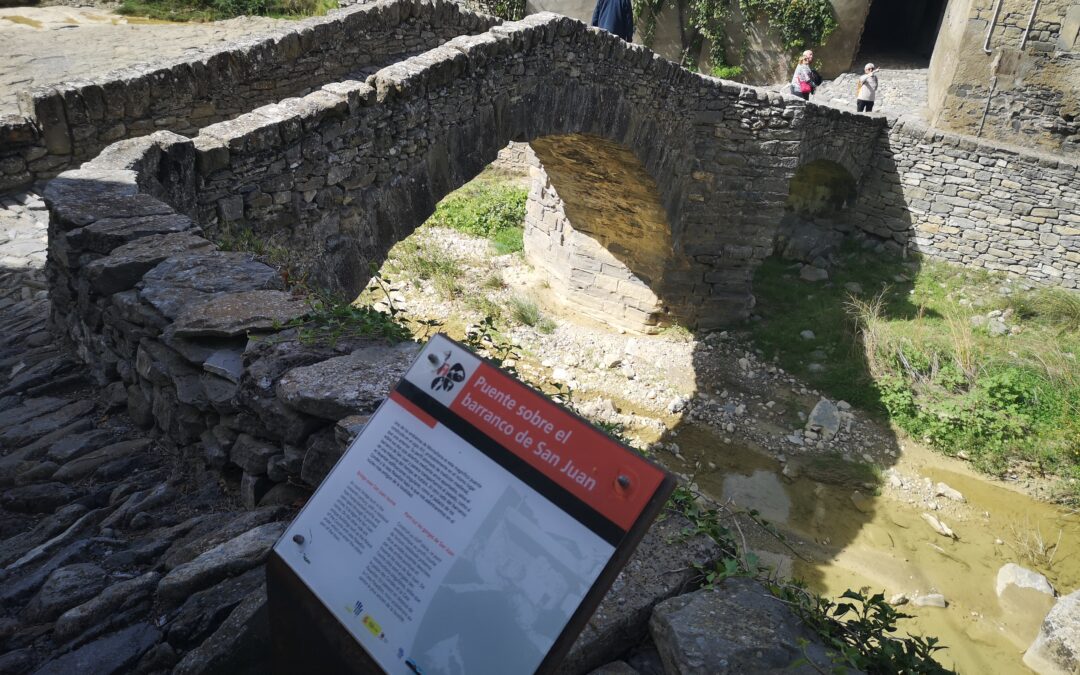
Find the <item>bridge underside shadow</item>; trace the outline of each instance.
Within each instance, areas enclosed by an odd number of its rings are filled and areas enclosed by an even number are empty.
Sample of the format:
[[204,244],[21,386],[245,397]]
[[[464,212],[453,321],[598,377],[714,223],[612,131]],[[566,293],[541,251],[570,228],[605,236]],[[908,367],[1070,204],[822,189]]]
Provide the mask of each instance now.
[[646,330],[669,322],[684,303],[683,299],[667,300],[681,268],[685,276],[689,264],[674,250],[671,229],[655,182],[631,151],[614,142],[591,136],[572,134],[539,138],[530,144],[542,166],[532,181],[525,226],[525,250],[528,260],[546,278],[560,303],[590,317],[631,330]]

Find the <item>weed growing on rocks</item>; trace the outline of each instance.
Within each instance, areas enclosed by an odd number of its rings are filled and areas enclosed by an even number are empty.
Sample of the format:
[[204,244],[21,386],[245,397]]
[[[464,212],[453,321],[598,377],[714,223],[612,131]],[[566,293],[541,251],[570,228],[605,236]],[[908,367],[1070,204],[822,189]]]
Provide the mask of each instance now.
[[391,271],[414,281],[431,281],[435,288],[443,298],[449,300],[461,293],[460,279],[462,275],[461,264],[459,260],[440,248],[424,245],[423,239],[408,238],[396,245],[388,258],[388,266]]
[[516,296],[509,299],[511,318],[519,324],[537,328],[541,333],[550,334],[556,327],[553,321],[542,314],[536,303],[529,299]]
[[484,175],[459,189],[441,201],[427,224],[454,229],[464,233],[489,239],[498,255],[523,251],[522,235],[528,191],[517,182],[508,180],[496,172]]
[[311,310],[305,317],[295,320],[287,326],[299,329],[299,340],[304,343],[325,343],[332,346],[341,340],[361,337],[379,339],[392,343],[398,343],[413,339],[412,333],[398,316],[396,312],[380,312],[368,306],[361,306],[347,302],[326,294],[320,294],[309,297]]

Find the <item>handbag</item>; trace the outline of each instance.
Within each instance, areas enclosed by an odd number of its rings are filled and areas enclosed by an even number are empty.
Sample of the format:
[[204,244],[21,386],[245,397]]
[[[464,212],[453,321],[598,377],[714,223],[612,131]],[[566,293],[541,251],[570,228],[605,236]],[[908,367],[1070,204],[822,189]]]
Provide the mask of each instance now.
[[808,94],[812,92],[812,87],[809,81],[799,81],[799,89],[800,93],[804,94]]

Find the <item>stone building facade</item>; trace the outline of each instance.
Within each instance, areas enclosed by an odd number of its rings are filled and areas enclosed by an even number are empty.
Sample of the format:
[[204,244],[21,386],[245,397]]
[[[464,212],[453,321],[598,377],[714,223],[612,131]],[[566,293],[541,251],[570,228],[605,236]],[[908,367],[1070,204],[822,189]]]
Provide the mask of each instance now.
[[929,86],[930,122],[941,129],[1074,156],[1080,155],[1080,3],[1075,0],[950,0],[931,62]]

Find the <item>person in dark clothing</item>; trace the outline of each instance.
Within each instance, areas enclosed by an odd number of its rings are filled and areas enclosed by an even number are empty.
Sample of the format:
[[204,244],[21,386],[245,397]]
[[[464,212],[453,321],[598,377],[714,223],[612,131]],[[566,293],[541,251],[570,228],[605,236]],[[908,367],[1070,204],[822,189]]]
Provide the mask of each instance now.
[[634,21],[631,0],[597,0],[590,25],[601,28],[618,36],[628,42],[632,41],[634,29]]

